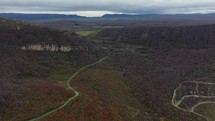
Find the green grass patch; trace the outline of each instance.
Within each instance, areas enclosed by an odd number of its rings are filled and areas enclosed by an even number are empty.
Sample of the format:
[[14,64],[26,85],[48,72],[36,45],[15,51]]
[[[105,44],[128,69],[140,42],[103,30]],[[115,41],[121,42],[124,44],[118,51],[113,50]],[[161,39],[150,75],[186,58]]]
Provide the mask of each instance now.
[[124,28],[124,26],[104,26],[103,28],[107,29],[116,28]]
[[73,71],[65,73],[60,73],[52,74],[47,77],[47,79],[54,81],[66,87],[67,87],[67,81],[75,72],[76,71]]
[[78,66],[66,65],[63,65],[50,69],[48,73],[46,78],[49,80],[55,81],[63,85],[67,86],[66,83],[67,85],[67,81],[79,68]]
[[215,103],[209,103],[207,104],[203,104],[197,107],[196,107],[194,111],[202,115],[203,115],[209,119],[209,121],[215,121]]
[[80,36],[88,37],[97,36],[97,35],[100,30],[97,30],[93,31],[79,31],[75,33],[78,34]]

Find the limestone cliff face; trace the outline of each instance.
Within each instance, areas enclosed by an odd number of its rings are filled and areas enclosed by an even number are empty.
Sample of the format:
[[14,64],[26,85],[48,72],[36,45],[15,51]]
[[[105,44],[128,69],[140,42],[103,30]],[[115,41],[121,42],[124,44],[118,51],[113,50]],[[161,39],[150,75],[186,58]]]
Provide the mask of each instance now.
[[26,50],[41,51],[49,51],[56,52],[54,51],[68,52],[72,50],[72,47],[67,45],[63,45],[59,46],[52,44],[42,45],[44,44],[32,44],[34,45],[30,45],[21,47],[22,50]]

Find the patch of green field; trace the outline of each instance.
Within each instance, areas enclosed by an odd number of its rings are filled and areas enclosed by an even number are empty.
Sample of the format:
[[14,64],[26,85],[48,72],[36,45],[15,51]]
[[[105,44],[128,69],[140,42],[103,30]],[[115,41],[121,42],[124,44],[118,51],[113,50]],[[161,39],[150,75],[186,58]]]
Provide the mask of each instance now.
[[67,84],[66,81],[71,77],[72,73],[71,74],[67,73],[68,74],[59,74],[51,75],[47,78],[50,80],[56,81],[57,83],[67,88]]
[[124,28],[124,26],[105,26],[102,28]]
[[55,81],[65,86],[67,86],[66,83],[67,80],[77,71],[78,67],[69,65],[65,66],[67,65],[64,65],[57,67],[50,70],[49,69],[49,73],[48,73],[46,78],[50,80]]
[[194,109],[194,111],[206,117],[206,119],[207,117],[209,121],[215,121],[215,103],[206,103],[208,104],[204,104],[200,105]]
[[79,31],[75,33],[78,34],[80,36],[89,37],[89,36],[93,37],[91,36],[96,36],[100,30],[97,30],[93,31]]

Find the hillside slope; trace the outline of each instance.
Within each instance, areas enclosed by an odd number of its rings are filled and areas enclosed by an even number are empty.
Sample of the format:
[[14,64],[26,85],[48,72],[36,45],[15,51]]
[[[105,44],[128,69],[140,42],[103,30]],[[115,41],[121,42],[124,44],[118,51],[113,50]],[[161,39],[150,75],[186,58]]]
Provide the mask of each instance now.
[[[8,121],[16,119],[17,121],[21,121],[32,118],[45,112],[62,104],[68,98],[75,94],[66,88],[66,80],[78,69],[82,66],[90,63],[104,56],[105,52],[97,47],[97,48],[90,42],[76,36],[69,36],[59,31],[41,27],[34,26],[17,21],[6,19],[0,19],[0,57],[1,55],[0,64],[1,68],[0,69],[1,74],[0,77],[0,106],[1,104],[0,113],[0,120]],[[47,47],[43,45],[49,45],[51,48],[54,45],[61,47],[65,45],[70,46],[71,50],[67,52],[46,50],[40,51],[37,49],[30,48],[27,50],[23,50],[22,46],[35,45],[39,44],[42,47]]]

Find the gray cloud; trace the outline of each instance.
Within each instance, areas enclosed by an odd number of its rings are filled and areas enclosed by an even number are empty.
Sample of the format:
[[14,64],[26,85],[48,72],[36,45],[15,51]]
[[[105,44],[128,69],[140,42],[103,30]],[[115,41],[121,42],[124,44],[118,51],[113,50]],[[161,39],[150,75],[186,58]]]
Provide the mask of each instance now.
[[123,13],[172,13],[170,14],[179,13],[200,13],[215,12],[215,1],[213,0],[1,0],[0,3],[0,12],[54,12],[60,12],[81,11],[107,11]]

